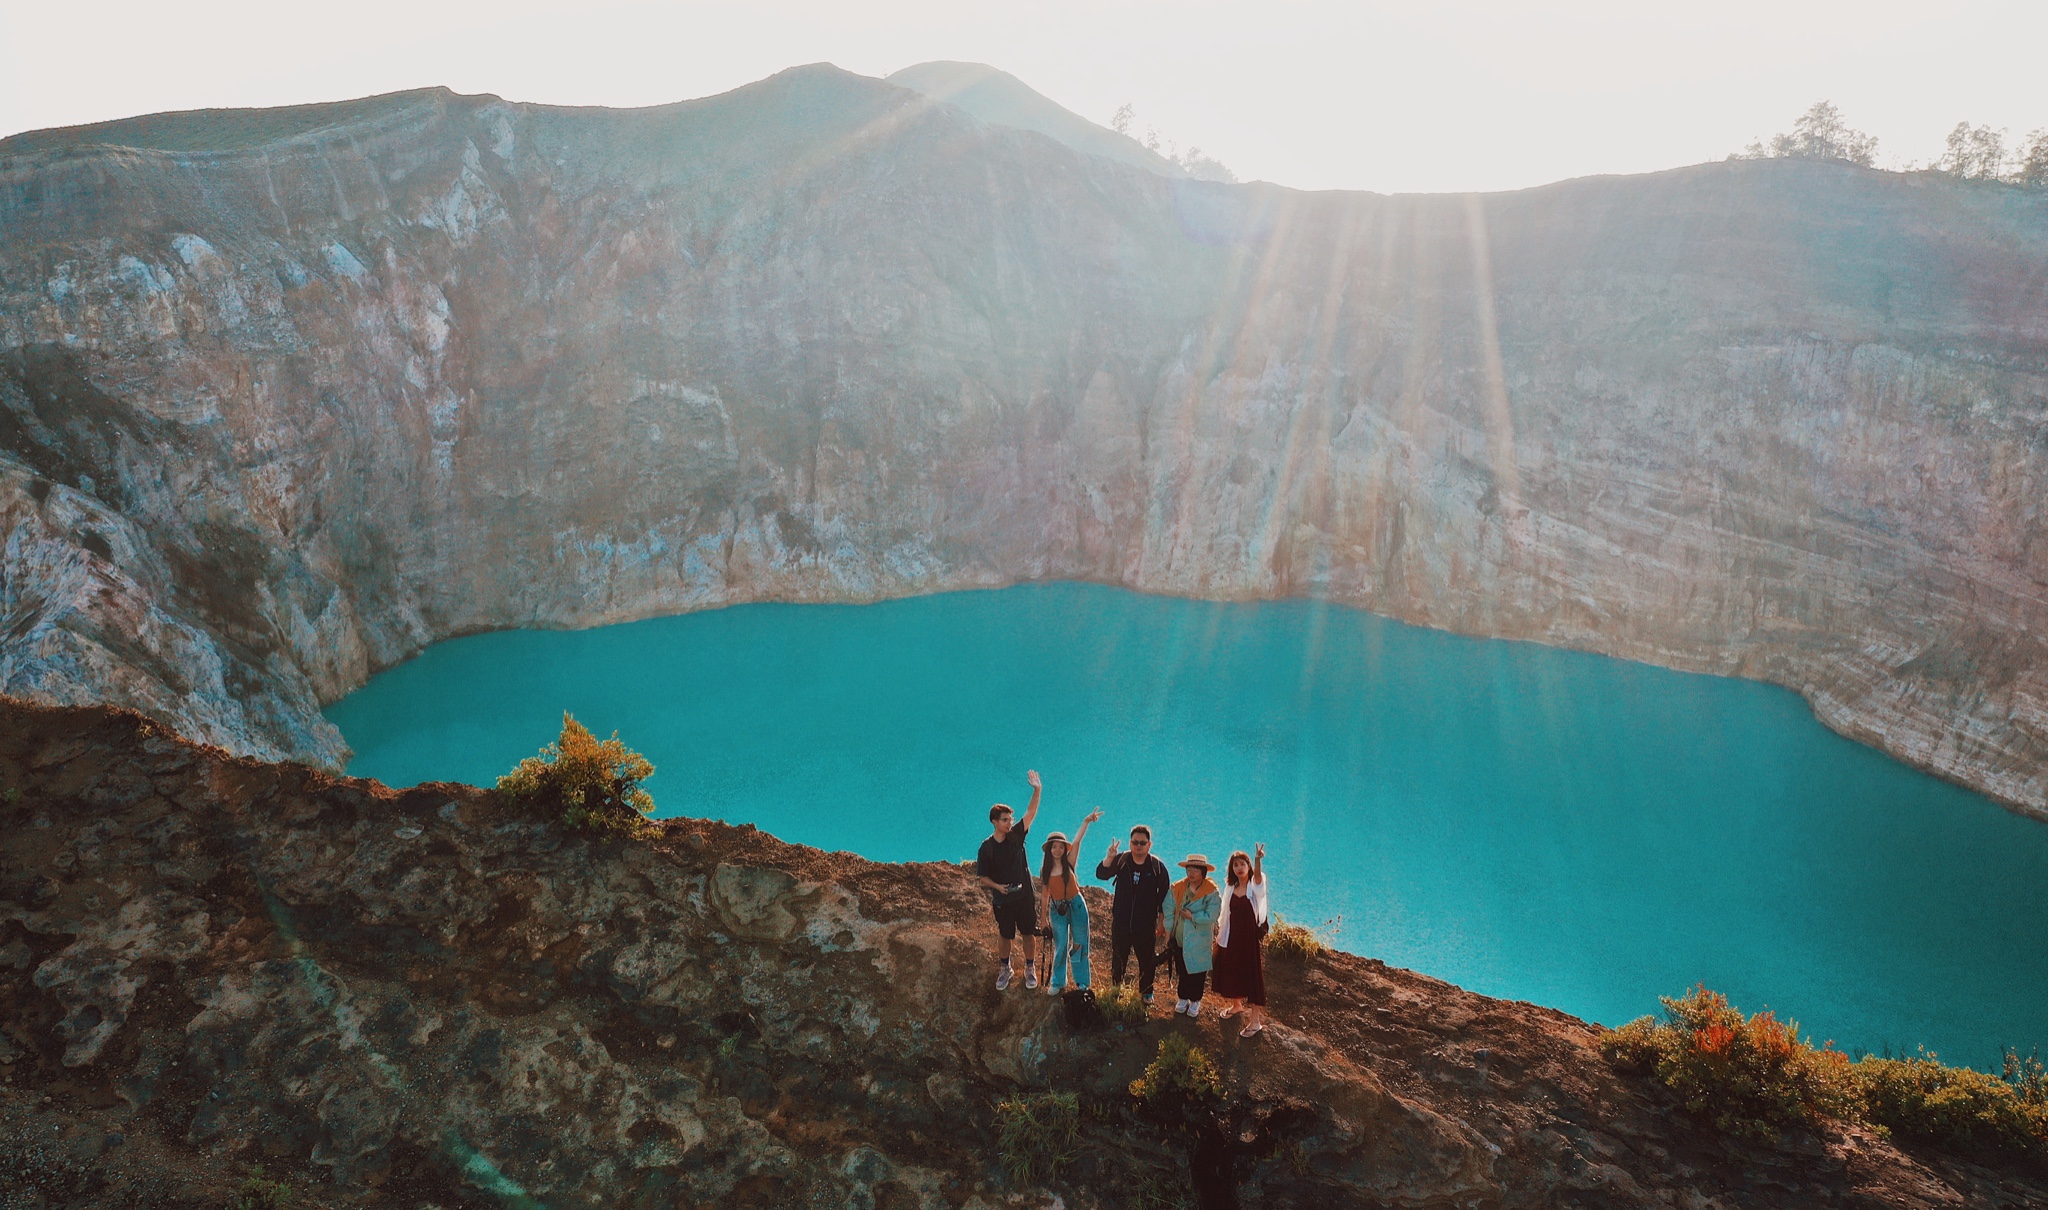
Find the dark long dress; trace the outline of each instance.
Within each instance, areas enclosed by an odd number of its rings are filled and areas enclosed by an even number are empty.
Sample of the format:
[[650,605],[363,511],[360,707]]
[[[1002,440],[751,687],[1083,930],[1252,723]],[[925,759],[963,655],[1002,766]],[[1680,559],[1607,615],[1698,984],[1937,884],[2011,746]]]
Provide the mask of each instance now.
[[1230,942],[1228,946],[1217,949],[1214,962],[1213,989],[1217,995],[1231,999],[1243,999],[1252,1005],[1264,1006],[1266,1002],[1258,919],[1248,898],[1240,894],[1227,895]]

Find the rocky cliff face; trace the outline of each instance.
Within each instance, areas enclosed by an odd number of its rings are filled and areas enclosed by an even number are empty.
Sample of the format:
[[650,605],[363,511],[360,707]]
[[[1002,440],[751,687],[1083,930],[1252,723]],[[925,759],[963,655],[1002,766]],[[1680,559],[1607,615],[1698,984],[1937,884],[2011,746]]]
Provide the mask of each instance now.
[[345,747],[316,708],[437,638],[498,626],[582,626],[743,600],[852,600],[1059,576],[1208,596],[1322,595],[1415,622],[1777,681],[1803,692],[1829,725],[2033,813],[2048,815],[2048,541],[2040,518],[2048,444],[2048,196],[1808,162],[1733,163],[1481,197],[1381,197],[1175,181],[994,126],[887,84],[813,67],[709,100],[634,112],[552,109],[434,91],[294,110],[162,116],[0,142],[0,689],[45,701],[125,703],[238,752],[339,762]]
[[[2036,1179],[1903,1152],[1857,1131],[1739,1143],[1683,1116],[1660,1086],[1614,1073],[1585,1023],[1339,953],[1269,964],[1276,1024],[1248,1042],[1230,1024],[1168,1015],[1108,1033],[1073,1033],[1046,994],[992,988],[991,925],[968,871],[947,865],[887,866],[787,845],[751,829],[674,819],[650,842],[590,841],[469,787],[435,783],[404,792],[194,746],[132,713],[0,706],[0,1105],[0,1207],[220,1207],[255,1163],[311,1206],[785,1207],[1140,1207],[1199,1205],[1438,1207],[2016,1207],[2048,1203]],[[994,1102],[1038,1089],[1075,1093],[1084,1109],[1082,1145],[1052,1180],[1005,1176]],[[1226,1092],[1211,1117],[1162,1117],[1138,1104],[1125,1087],[1175,1032],[1217,1058]]]

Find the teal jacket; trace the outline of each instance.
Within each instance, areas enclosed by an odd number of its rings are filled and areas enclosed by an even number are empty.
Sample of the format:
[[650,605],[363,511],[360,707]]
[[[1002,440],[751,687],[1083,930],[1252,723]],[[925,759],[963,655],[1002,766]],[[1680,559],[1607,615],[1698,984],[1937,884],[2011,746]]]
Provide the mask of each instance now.
[[[1162,907],[1162,921],[1168,933],[1168,946],[1182,946],[1185,968],[1190,974],[1210,971],[1213,964],[1213,940],[1222,902],[1220,890],[1211,879],[1209,892],[1184,904],[1180,901],[1188,888],[1185,880],[1173,885]],[[1180,919],[1177,912],[1184,906],[1190,910],[1190,919]]]

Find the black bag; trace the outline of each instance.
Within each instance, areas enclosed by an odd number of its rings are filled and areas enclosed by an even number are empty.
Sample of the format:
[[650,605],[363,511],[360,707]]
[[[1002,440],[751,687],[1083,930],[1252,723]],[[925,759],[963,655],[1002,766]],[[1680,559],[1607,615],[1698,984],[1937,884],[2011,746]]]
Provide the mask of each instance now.
[[1108,1024],[1107,1019],[1097,1003],[1095,995],[1090,988],[1069,989],[1062,993],[1062,1006],[1067,1027],[1076,1032],[1091,1033],[1105,1030]]

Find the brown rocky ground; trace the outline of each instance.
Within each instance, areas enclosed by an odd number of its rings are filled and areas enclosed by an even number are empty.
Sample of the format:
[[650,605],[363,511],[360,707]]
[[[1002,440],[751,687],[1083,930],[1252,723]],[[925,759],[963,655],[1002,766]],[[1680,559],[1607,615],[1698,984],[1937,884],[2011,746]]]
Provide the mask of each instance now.
[[[1618,1075],[1597,1053],[1593,1026],[1541,1007],[1489,999],[1348,953],[1272,964],[1276,1027],[1249,1043],[1215,1021],[1161,1018],[1129,1031],[1071,1034],[1047,995],[993,991],[986,914],[965,870],[947,865],[886,865],[786,844],[748,827],[674,819],[649,843],[584,840],[472,787],[436,783],[404,791],[200,747],[126,711],[0,706],[0,1206],[221,1206],[254,1162],[314,1206],[1139,1206],[1203,1173],[1211,1205],[1464,1207],[2033,1206],[2048,1204],[2048,1180],[1911,1154],[1857,1130],[1738,1144],[1687,1118],[1648,1084]],[[1050,1188],[1011,1189],[998,1163],[992,1103],[1009,1092],[1050,1088],[1081,1094],[1087,1142]],[[1219,1060],[1229,1093],[1222,1114],[1193,1133],[1140,1113],[1124,1088],[1174,1030],[1189,1032]]]

